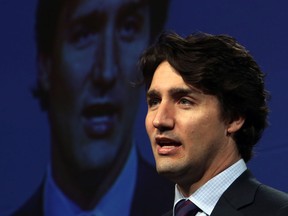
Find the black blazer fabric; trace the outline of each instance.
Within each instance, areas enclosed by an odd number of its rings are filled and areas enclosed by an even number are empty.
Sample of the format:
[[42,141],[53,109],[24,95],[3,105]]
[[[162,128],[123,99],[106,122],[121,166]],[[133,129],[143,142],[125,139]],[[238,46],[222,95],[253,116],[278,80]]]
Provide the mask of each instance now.
[[[166,212],[173,206],[174,198],[174,184],[159,176],[154,167],[149,164],[138,154],[138,167],[136,184],[133,198],[130,212],[130,216],[159,216]],[[44,214],[43,202],[44,182],[40,186],[38,190],[34,194],[26,203],[10,216],[43,216]]]
[[[288,216],[288,194],[277,190],[270,187],[262,184],[256,180],[253,176],[250,171],[247,170],[237,179],[232,184],[224,193],[219,200],[211,214],[211,216]],[[172,210],[162,216],[173,216]]]

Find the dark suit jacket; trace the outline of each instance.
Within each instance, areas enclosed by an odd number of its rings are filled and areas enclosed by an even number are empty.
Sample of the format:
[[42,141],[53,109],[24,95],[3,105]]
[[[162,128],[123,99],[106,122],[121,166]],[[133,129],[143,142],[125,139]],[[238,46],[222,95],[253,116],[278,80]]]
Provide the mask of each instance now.
[[[288,194],[284,193],[272,188],[262,184],[255,179],[251,173],[247,170],[237,179],[232,184],[224,193],[219,200],[216,205],[211,215],[212,216],[288,216]],[[163,216],[172,216],[172,210]]]
[[[174,198],[174,184],[160,177],[157,173],[154,167],[149,164],[139,155],[138,158],[138,167],[136,185],[132,202],[132,206],[130,212],[130,216],[157,216],[161,215],[173,206]],[[42,183],[39,188],[29,200],[21,207],[14,213],[10,216],[43,216],[43,201],[44,183]]]

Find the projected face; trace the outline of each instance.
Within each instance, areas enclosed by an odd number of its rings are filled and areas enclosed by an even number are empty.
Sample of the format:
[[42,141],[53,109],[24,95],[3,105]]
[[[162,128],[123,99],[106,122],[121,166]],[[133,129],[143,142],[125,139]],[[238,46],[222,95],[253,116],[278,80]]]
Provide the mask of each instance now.
[[137,73],[136,66],[139,55],[148,44],[150,35],[149,14],[148,7],[140,0],[82,0],[65,8],[58,24],[58,33],[55,39],[55,47],[53,55],[45,64],[48,76],[47,86],[50,96],[49,116],[51,123],[53,143],[57,145],[58,151],[68,163],[75,165],[82,169],[97,169],[112,163],[114,159],[130,149],[133,125],[137,109],[140,89],[131,87],[131,81],[135,81]]

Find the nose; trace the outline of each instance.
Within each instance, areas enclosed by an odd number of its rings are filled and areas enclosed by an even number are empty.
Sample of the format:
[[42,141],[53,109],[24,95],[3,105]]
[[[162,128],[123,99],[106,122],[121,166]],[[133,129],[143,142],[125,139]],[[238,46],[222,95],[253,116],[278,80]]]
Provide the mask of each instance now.
[[93,80],[95,84],[99,87],[106,88],[111,88],[115,83],[119,70],[117,62],[117,46],[114,34],[114,31],[113,26],[109,26],[102,30],[103,31],[99,37],[100,37],[99,41],[95,50],[95,59],[93,67]]
[[156,128],[160,131],[172,130],[173,129],[175,125],[174,112],[172,107],[166,104],[160,104],[158,108],[155,112],[156,112],[156,114],[154,118],[152,123],[155,128]]

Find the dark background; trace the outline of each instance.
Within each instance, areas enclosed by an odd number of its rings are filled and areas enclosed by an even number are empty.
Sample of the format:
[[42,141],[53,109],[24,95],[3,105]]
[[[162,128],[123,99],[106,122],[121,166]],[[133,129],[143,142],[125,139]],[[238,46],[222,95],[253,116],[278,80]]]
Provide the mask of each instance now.
[[[273,1],[269,0],[206,0],[199,1],[183,0],[172,0],[166,29],[173,30],[183,35],[196,31],[201,31],[216,34],[228,34],[237,38],[240,43],[247,47],[261,67],[267,74],[267,87],[273,96],[269,104],[271,111],[269,120],[271,125],[265,132],[263,137],[255,150],[255,157],[248,165],[258,179],[263,182],[288,193],[288,141],[287,137],[288,131],[287,124],[288,93],[287,89],[288,75],[287,71],[288,65],[288,2],[284,0]],[[30,90],[35,81],[36,67],[35,62],[34,25],[34,13],[36,0],[25,1],[21,0],[0,0],[0,114],[0,208],[0,215],[6,215],[21,204],[24,200],[30,196],[40,182],[46,169],[46,165],[49,159],[49,135],[46,114],[41,112],[37,101],[32,98]],[[147,159],[153,164],[153,160],[148,140],[145,132],[143,120],[146,112],[144,98],[139,117],[136,122],[137,128],[136,141]]]

